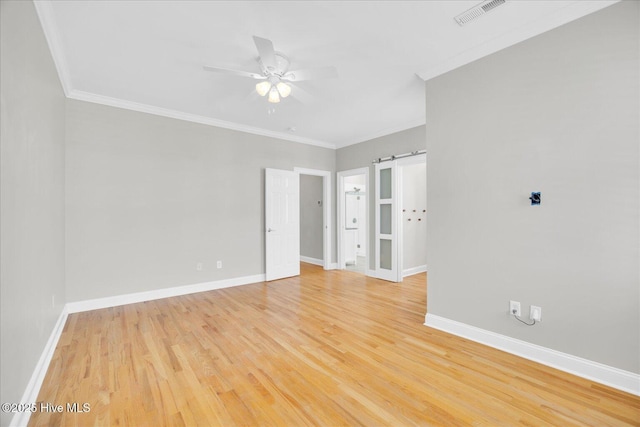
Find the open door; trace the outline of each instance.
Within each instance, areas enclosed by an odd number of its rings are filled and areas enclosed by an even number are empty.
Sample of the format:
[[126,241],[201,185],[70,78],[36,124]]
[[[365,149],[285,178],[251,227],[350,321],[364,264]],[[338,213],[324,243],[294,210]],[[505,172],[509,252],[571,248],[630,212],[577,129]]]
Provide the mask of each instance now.
[[397,162],[395,160],[375,164],[375,231],[376,273],[378,278],[395,282],[402,282],[402,277],[398,254],[398,227],[397,223],[398,193]]
[[300,275],[300,252],[299,189],[299,176],[297,172],[273,169],[265,169],[265,226],[266,280],[269,281],[287,277]]

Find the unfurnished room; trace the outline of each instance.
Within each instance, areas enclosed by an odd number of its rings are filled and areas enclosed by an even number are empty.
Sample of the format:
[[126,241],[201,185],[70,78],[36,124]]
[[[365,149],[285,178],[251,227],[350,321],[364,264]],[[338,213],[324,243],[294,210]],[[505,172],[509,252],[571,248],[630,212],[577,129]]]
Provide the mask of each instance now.
[[635,0],[232,1],[0,0],[0,426],[640,426],[640,2]]

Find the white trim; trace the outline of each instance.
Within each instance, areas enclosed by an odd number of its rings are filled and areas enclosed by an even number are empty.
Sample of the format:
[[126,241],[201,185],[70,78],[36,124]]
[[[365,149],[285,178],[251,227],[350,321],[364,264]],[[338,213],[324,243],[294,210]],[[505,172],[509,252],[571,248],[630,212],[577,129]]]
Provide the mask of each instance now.
[[335,144],[292,135],[288,133],[271,131],[238,123],[231,122],[159,107],[126,100],[119,99],[72,89],[67,96],[71,99],[79,100],[104,105],[135,111],[181,120],[223,128],[263,136],[331,149],[336,149]]
[[332,248],[332,243],[331,236],[333,235],[332,214],[332,202],[333,198],[332,191],[332,184],[331,180],[332,172],[328,171],[298,167],[294,167],[294,171],[304,175],[319,176],[323,178],[323,254],[323,266],[325,270],[331,270]]
[[[342,247],[344,226],[345,208],[342,196],[345,191],[344,179],[351,176],[365,175],[366,188],[369,188],[370,170],[368,166],[360,168],[337,172],[338,191],[337,202],[338,211],[337,212],[337,258],[336,269],[346,269],[346,263]],[[366,201],[365,206],[365,214],[367,222],[366,227],[364,248],[366,265],[369,265],[369,236],[371,229],[371,224],[369,203],[370,189],[365,194]]]
[[374,278],[378,278],[375,270],[374,270],[367,268],[366,267],[365,274],[366,276]]
[[439,316],[427,313],[425,317],[425,325],[455,335],[493,347],[542,364],[630,393],[640,396],[640,375],[579,357],[506,336]]
[[67,303],[66,308],[68,313],[74,313],[106,308],[135,303],[196,293],[261,282],[265,281],[265,274],[256,274],[258,275],[247,276],[189,285],[166,288],[149,291],[120,295],[94,299]]
[[324,267],[324,261],[320,259],[300,255],[300,261],[303,262]]
[[330,263],[329,266],[328,270],[334,270],[338,269],[338,264],[336,263]]
[[[567,6],[555,11],[550,15],[543,15],[534,21],[516,28],[473,48],[469,49],[430,68],[416,73],[417,76],[426,81],[462,66],[526,40],[609,6],[618,2],[620,0],[606,1],[593,1],[574,1]],[[465,31],[462,27],[459,31]]]
[[427,271],[427,266],[426,264],[424,265],[406,269],[403,270],[403,277],[405,277],[425,272]]
[[[62,310],[48,340],[40,357],[36,365],[20,402],[23,403],[35,403],[52,358],[65,325],[68,315],[68,313],[66,305]],[[26,426],[29,421],[31,413],[27,411],[22,412],[18,412],[13,416],[9,425],[10,427],[19,426]]]

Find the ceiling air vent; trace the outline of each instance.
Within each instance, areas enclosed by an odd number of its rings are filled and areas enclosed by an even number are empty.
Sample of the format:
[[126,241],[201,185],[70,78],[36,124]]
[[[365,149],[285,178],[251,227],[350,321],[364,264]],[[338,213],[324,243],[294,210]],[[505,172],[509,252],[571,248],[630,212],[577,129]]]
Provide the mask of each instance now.
[[454,18],[457,23],[462,26],[473,20],[506,3],[506,0],[487,0],[462,13],[458,15]]

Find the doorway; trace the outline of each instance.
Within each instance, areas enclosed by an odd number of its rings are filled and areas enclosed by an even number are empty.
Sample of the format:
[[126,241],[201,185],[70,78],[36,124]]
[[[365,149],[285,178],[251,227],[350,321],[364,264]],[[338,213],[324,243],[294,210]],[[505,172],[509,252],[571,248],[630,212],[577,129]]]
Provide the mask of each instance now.
[[368,201],[369,168],[361,168],[338,173],[338,250],[338,268],[344,269],[363,274],[367,274],[368,266],[369,208]]
[[407,276],[427,271],[426,235],[426,219],[427,215],[426,206],[427,198],[426,191],[426,157],[422,155],[403,159],[398,161],[398,169],[400,205],[399,223],[399,254],[401,273],[403,278]]
[[[331,171],[326,171],[306,168],[294,167],[294,171],[300,175],[301,181],[306,188],[311,189],[310,194],[302,194],[303,189],[301,188],[300,200],[307,205],[308,212],[313,215],[314,223],[309,230],[302,230],[303,222],[311,218],[301,218],[301,225],[300,236],[305,240],[300,242],[304,247],[307,254],[300,253],[300,261],[307,262],[322,266],[324,270],[329,270],[336,267],[331,262],[332,223],[331,216],[332,201],[331,180]],[[317,177],[321,178],[321,198],[317,197],[320,195],[319,182],[313,179]],[[317,227],[317,222],[321,222],[321,234]],[[322,248],[320,251],[320,238]],[[317,257],[321,254],[321,258]]]
[[327,171],[294,167],[294,171],[265,168],[265,276],[267,281],[275,280],[281,278],[300,275],[300,175],[322,176],[322,198],[321,202],[322,216],[322,260],[318,260],[326,271],[336,267],[331,262],[332,249],[331,244],[332,227],[331,210],[332,203],[331,172]]
[[300,174],[300,261],[316,265],[323,266],[324,262],[323,247],[323,230],[324,226],[323,219],[323,188],[322,177],[312,175]]

